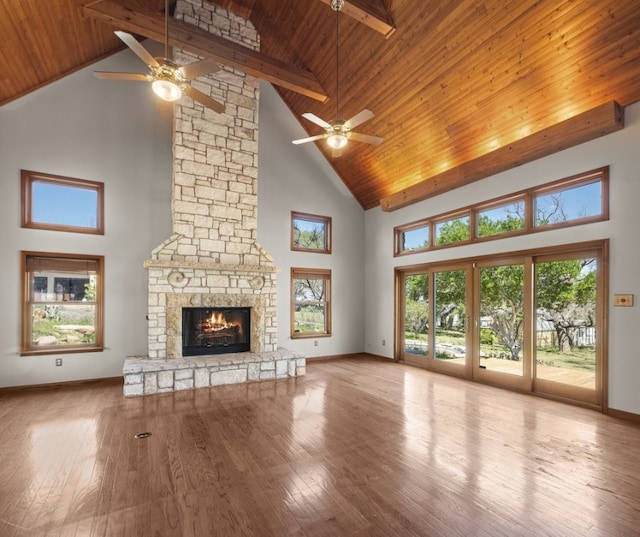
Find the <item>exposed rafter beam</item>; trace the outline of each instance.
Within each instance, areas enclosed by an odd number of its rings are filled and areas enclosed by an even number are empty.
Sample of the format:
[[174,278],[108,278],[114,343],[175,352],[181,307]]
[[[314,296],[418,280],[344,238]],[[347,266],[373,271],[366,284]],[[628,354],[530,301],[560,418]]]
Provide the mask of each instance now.
[[382,211],[393,211],[409,205],[432,197],[526,163],[614,132],[624,127],[624,110],[616,101],[611,101],[503,147],[430,178],[382,199],[380,203]]
[[[395,27],[389,17],[381,0],[346,0],[341,10],[342,12],[378,32],[382,34],[385,38],[389,38],[395,31]],[[332,0],[321,0],[326,4],[331,5]]]
[[[300,69],[218,36],[213,35],[197,27],[178,20],[171,20],[170,25],[170,44],[203,57],[211,58],[220,63],[237,69],[279,86],[323,102],[327,102],[328,96],[312,73],[304,69]],[[106,22],[119,29],[155,40],[162,43],[165,39],[163,15],[138,5],[133,9],[115,0],[98,0],[84,7],[85,14],[93,18]]]

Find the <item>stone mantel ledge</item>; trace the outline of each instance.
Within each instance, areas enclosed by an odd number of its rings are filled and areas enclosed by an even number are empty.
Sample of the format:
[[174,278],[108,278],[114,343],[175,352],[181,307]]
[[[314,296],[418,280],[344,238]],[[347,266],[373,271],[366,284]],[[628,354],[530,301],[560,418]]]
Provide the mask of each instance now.
[[268,266],[259,265],[231,264],[226,264],[207,262],[176,260],[151,259],[144,261],[143,265],[145,269],[154,268],[196,269],[214,270],[219,271],[244,272],[253,272],[276,273],[281,270],[274,265]]

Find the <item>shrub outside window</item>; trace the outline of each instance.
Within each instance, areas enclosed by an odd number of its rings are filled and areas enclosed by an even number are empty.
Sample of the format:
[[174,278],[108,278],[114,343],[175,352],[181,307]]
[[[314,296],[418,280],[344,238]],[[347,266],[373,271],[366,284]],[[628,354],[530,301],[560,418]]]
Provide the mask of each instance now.
[[470,240],[470,229],[469,225],[470,219],[468,215],[458,217],[439,222],[435,226],[435,245],[443,245]]
[[515,201],[504,204],[496,205],[478,210],[477,215],[477,236],[481,238],[504,234],[525,229],[525,203],[523,198]]
[[22,280],[23,298],[21,354],[45,354],[96,351],[103,349],[103,257],[71,254],[31,252],[22,252]]
[[291,338],[297,338],[327,336],[331,335],[331,310],[330,306],[331,286],[331,269],[315,269],[291,268],[291,293],[292,299],[291,310]]

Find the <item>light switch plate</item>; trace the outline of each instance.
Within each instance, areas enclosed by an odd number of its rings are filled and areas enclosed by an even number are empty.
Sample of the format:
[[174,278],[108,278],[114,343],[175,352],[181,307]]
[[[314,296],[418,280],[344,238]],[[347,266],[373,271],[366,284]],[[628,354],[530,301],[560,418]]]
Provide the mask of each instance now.
[[614,294],[614,306],[621,306],[628,307],[633,306],[633,294]]

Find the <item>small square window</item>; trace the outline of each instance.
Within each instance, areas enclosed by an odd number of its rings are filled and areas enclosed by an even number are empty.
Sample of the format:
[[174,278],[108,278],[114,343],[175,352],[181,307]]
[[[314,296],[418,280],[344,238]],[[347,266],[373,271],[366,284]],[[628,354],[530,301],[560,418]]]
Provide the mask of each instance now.
[[57,176],[22,170],[21,174],[22,188],[22,227],[48,230],[97,234],[104,234],[103,203],[103,197],[104,187],[103,183]]
[[291,215],[291,250],[322,253],[331,253],[331,218],[329,217],[292,212]]

